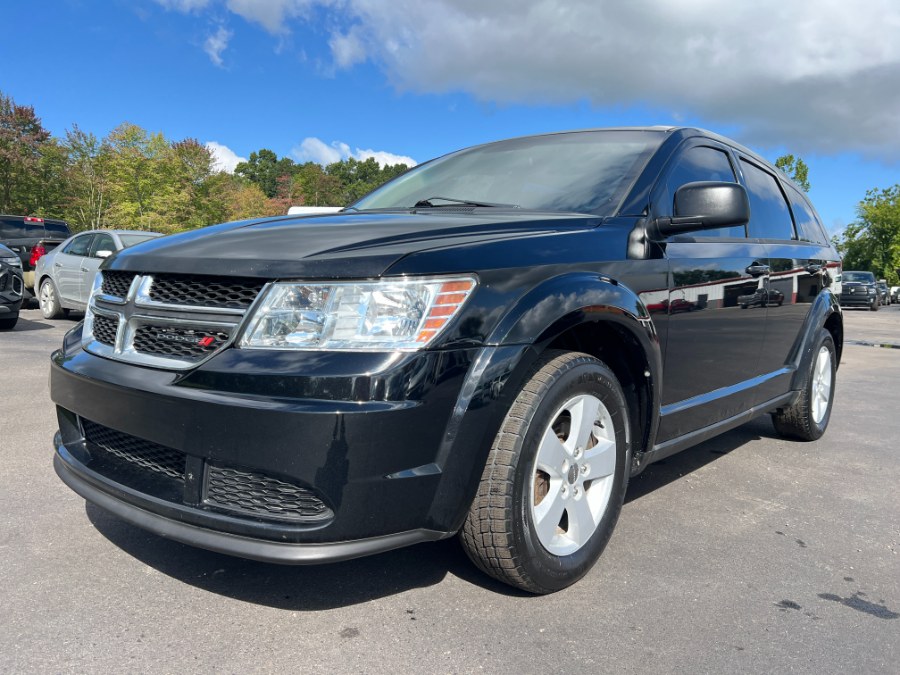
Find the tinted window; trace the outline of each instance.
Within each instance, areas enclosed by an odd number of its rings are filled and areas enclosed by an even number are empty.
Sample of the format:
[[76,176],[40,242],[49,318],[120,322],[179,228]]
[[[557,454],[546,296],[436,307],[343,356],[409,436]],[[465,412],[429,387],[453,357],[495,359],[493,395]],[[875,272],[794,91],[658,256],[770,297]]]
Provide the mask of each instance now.
[[97,252],[100,251],[116,252],[116,247],[112,237],[106,234],[99,234],[94,236],[94,240],[90,250],[90,257],[97,257]]
[[[516,205],[524,209],[595,213],[599,215],[612,215],[630,185],[664,138],[664,134],[655,132],[599,131],[559,134],[502,141],[458,152],[419,166],[388,183],[354,205],[357,209],[389,209],[413,207],[418,201],[438,197],[470,201]],[[453,206],[452,202],[435,199],[431,203],[440,206]]]
[[749,195],[751,214],[749,225],[749,236],[753,238],[789,240],[793,239],[793,226],[789,209],[778,183],[773,175],[742,159],[741,164]]
[[42,223],[25,222],[23,218],[6,218],[0,220],[0,238],[5,240],[10,239],[42,238],[44,234],[44,228]]
[[827,244],[827,237],[821,224],[806,200],[797,190],[791,188],[787,190],[794,217],[798,238],[802,240],[824,245]]
[[88,253],[94,235],[84,235],[75,238],[63,249],[63,253],[79,256],[86,256]]
[[66,224],[61,222],[49,222],[45,221],[44,226],[46,236],[54,238],[64,239],[69,237],[72,234]]
[[[678,156],[669,170],[664,192],[664,215],[674,215],[674,198],[676,190],[683,185],[688,183],[702,181],[737,182],[727,154],[720,150],[709,147],[697,146],[688,149]],[[697,232],[695,236],[710,237],[745,237],[744,225],[731,227]]]

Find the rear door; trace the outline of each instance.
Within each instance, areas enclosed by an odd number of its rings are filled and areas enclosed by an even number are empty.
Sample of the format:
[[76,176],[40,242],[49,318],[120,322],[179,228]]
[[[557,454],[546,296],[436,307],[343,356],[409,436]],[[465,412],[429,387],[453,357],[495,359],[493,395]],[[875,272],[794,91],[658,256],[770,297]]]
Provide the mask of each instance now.
[[[765,332],[765,309],[751,306],[741,309],[741,298],[753,297],[765,286],[768,270],[765,246],[747,239],[745,229],[744,225],[671,237],[665,244],[670,270],[668,309],[668,339],[666,343],[661,417],[658,441],[665,441],[707,426],[742,412],[747,406],[747,391],[760,371],[759,358]],[[731,155],[725,147],[709,139],[692,139],[683,145],[670,162],[652,197],[654,216],[674,216],[674,191],[683,184],[698,181],[737,182]]]

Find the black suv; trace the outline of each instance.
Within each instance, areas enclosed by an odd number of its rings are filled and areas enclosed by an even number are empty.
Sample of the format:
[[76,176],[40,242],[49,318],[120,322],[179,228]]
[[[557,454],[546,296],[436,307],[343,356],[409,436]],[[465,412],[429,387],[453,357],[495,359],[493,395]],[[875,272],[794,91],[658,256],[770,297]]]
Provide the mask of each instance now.
[[34,268],[38,259],[71,235],[70,229],[66,221],[25,216],[0,215],[0,243],[14,251],[21,260],[27,298],[35,297]]
[[[695,129],[643,128],[562,133],[509,140],[463,150],[416,167],[338,214],[229,223],[152,241],[109,258],[97,276],[85,318],[52,357],[51,394],[58,410],[55,467],[62,480],[83,497],[134,524],[182,542],[267,562],[310,563],[345,559],[460,533],[465,549],[482,571],[535,594],[556,591],[576,581],[592,567],[612,534],[630,478],[655,461],[767,413],[784,436],[813,441],[828,427],[843,334],[842,313],[830,285],[840,260],[807,198],[771,164],[727,139]],[[742,311],[741,297],[764,295],[779,301]]]
[[0,243],[0,329],[7,330],[14,328],[19,318],[19,311],[23,301],[24,287],[20,260],[15,252]]
[[874,273],[866,271],[844,271],[841,280],[840,302],[843,307],[866,307],[873,311],[877,311],[881,303]]

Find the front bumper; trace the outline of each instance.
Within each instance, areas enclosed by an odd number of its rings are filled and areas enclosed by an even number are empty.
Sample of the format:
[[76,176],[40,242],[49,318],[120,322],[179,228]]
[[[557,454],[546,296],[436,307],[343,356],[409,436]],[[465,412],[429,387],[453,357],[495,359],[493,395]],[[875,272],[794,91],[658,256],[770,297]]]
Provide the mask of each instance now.
[[840,304],[845,307],[855,307],[853,306],[869,307],[873,305],[877,302],[877,296],[864,293],[842,293],[840,297]]
[[[469,348],[401,355],[245,352],[231,348],[191,372],[174,373],[112,361],[82,351],[75,331],[51,364],[51,396],[57,406],[60,429],[56,442],[55,468],[63,481],[84,498],[134,524],[182,542],[239,556],[281,563],[305,563],[345,559],[451,535],[458,529],[477,485],[488,446],[505,409],[491,398],[497,379],[483,393],[478,386],[486,363],[500,361],[506,373],[524,348]],[[325,507],[316,517],[291,519],[235,509],[208,498],[211,471],[223,466],[311,492]],[[97,427],[184,457],[184,474],[177,483],[163,475],[138,475],[136,466],[119,467],[85,430]]]

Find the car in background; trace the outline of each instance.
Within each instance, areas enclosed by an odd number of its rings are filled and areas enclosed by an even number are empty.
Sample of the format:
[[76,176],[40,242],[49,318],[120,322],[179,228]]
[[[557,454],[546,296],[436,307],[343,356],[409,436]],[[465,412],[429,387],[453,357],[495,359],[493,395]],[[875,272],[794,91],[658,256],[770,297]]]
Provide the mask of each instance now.
[[8,330],[14,328],[19,318],[19,311],[23,301],[24,287],[21,262],[17,253],[0,243],[0,330]]
[[891,303],[900,303],[900,286],[892,286],[890,290]]
[[64,220],[48,219],[28,216],[0,215],[0,243],[13,251],[21,260],[26,300],[36,296],[34,270],[38,260],[70,236],[72,231]]
[[122,230],[94,230],[77,234],[63,242],[54,250],[39,259],[34,273],[41,312],[45,319],[56,319],[66,315],[70,309],[83,310],[86,306],[95,275],[104,259],[118,251],[163,235],[153,232]]
[[886,280],[882,279],[876,282],[877,293],[878,293],[880,304],[887,306],[891,305],[891,298],[889,289],[887,285]]
[[771,305],[781,306],[784,301],[784,295],[780,290],[770,288],[768,289],[756,289],[753,293],[739,296],[737,298],[737,302],[742,309],[755,306],[764,307]]
[[872,311],[877,311],[880,304],[874,273],[865,271],[846,271],[842,273],[840,304],[844,307],[867,307]]

